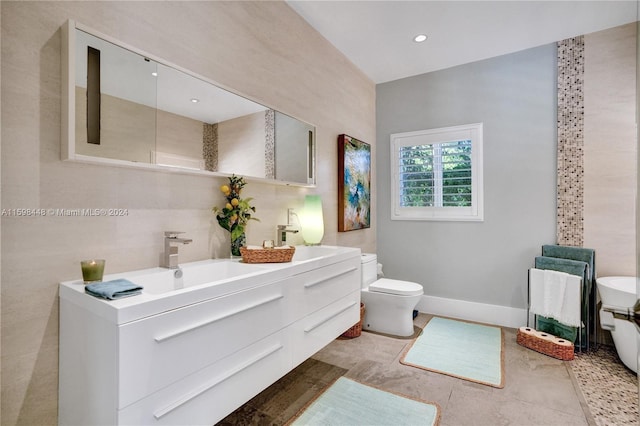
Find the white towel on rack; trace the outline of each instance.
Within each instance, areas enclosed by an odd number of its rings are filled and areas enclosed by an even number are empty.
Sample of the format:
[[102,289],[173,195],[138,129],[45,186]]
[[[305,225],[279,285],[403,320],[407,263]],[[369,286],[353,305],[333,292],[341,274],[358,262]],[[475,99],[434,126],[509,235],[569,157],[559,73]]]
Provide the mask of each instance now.
[[529,309],[531,313],[544,316],[544,270],[533,268],[529,269]]
[[582,290],[582,277],[575,275],[567,274],[566,286],[564,299],[559,316],[553,318],[563,324],[570,326],[578,327],[582,327],[581,316],[581,306],[582,300],[581,296]]
[[557,271],[532,268],[529,271],[530,312],[534,314],[552,318],[566,325],[579,327],[581,324],[581,309],[580,311],[582,281],[581,277]]
[[543,315],[556,319],[561,315],[565,294],[567,278],[569,274],[562,272],[546,269],[548,270],[544,270],[543,279],[544,304],[543,305],[545,314]]
[[531,268],[530,272],[530,311],[534,314],[552,318],[557,314],[559,314],[563,303],[566,279],[565,274],[561,272]]

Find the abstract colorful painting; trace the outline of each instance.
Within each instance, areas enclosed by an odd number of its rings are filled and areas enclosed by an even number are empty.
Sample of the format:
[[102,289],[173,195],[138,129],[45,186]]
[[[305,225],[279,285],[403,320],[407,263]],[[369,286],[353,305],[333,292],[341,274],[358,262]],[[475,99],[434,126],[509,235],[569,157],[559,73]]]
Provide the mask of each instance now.
[[338,168],[339,172],[338,181],[338,215],[338,231],[343,232],[366,228],[370,228],[370,215],[371,209],[370,202],[371,180],[371,149],[369,144],[343,134],[338,137]]

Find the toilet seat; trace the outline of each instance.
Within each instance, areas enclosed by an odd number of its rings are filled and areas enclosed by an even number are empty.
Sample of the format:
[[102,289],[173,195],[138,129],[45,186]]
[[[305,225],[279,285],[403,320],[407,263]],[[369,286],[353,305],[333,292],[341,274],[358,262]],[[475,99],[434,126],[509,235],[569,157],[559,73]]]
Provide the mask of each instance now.
[[416,283],[412,282],[382,278],[369,285],[369,291],[404,296],[414,296],[423,294],[424,291],[422,286]]

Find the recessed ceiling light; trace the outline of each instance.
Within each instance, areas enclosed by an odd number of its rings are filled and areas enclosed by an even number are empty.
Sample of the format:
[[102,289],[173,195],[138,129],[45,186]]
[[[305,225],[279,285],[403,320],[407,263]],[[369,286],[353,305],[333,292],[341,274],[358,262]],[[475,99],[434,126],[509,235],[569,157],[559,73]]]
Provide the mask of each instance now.
[[195,98],[191,98],[191,102],[194,103],[198,103],[199,101],[199,99]]
[[420,43],[426,41],[428,37],[424,34],[421,34],[417,35],[412,39],[416,42]]
[[157,77],[158,73],[156,72],[152,72],[151,75],[155,77]]

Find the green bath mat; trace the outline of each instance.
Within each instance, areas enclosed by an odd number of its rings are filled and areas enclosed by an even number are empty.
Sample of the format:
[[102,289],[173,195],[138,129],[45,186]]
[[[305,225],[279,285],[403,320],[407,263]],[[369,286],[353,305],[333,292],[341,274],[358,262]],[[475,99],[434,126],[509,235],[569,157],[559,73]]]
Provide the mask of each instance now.
[[347,425],[351,426],[366,425],[391,425],[395,426],[404,425],[439,425],[440,410],[437,404],[425,402],[375,388],[341,376],[317,398],[306,407],[288,424],[298,426],[329,425]]
[[442,318],[434,317],[428,323],[421,334],[410,346],[401,359],[402,364],[408,365],[499,388],[504,388],[504,342],[502,328]]

